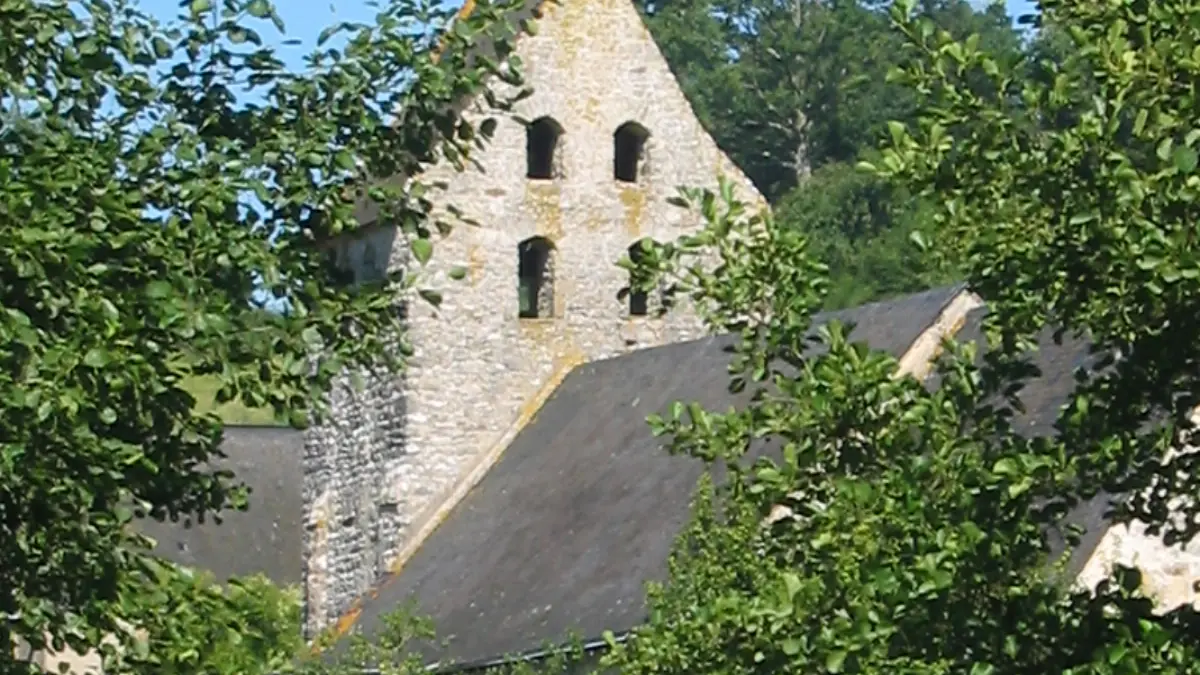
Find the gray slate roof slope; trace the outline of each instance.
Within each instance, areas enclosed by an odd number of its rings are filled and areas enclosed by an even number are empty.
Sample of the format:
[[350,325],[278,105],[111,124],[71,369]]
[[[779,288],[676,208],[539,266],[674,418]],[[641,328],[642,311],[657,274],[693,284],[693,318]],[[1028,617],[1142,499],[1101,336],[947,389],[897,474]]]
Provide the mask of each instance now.
[[[1030,438],[1056,435],[1055,424],[1059,413],[1075,389],[1075,372],[1080,368],[1091,369],[1099,357],[1091,353],[1091,342],[1083,337],[1065,335],[1061,344],[1055,344],[1052,329],[1047,327],[1039,336],[1037,352],[1031,355],[1031,361],[1040,369],[1041,375],[1027,383],[1018,396],[1026,410],[1014,413],[1013,424],[1018,433]],[[1103,492],[1085,502],[1081,502],[1070,510],[1065,519],[1067,524],[1084,528],[1085,532],[1071,552],[1065,572],[1071,578],[1076,577],[1091,556],[1109,525],[1106,515],[1113,497]],[[981,328],[986,309],[980,308],[971,312],[957,337],[960,342],[975,342],[978,346],[977,356],[981,356],[987,344]],[[1065,552],[1068,546],[1061,533],[1052,531],[1048,535],[1052,557],[1057,558]]]
[[168,560],[212,573],[218,579],[261,573],[279,584],[299,584],[302,580],[303,540],[303,433],[289,428],[263,427],[226,427],[221,449],[228,457],[219,463],[235,472],[235,479],[251,488],[248,511],[227,513],[220,525],[210,521],[202,525],[142,520],[137,524],[141,532],[157,541],[155,552]]
[[[643,621],[645,582],[664,578],[669,550],[687,518],[689,503],[703,466],[690,458],[670,457],[651,434],[645,418],[677,400],[691,400],[722,409],[734,401],[727,389],[730,337],[715,337],[645,350],[581,366],[573,371],[487,474],[406,564],[362,609],[358,626],[369,635],[380,628],[382,616],[415,598],[420,613],[432,617],[440,640],[450,641],[445,651],[428,650],[430,659],[460,663],[516,654],[562,639],[571,630],[591,639],[606,630],[624,631]],[[901,356],[960,289],[944,288],[818,317],[857,323],[853,338]]]

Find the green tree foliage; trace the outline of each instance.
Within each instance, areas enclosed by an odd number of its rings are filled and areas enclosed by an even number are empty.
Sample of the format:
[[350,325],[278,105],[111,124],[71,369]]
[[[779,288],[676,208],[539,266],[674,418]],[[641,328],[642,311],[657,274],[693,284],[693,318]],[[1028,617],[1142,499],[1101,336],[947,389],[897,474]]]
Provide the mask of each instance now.
[[[925,57],[923,67],[902,74],[907,85],[929,88],[931,101],[918,124],[899,131],[879,166],[880,172],[939,195],[945,206],[938,211],[936,251],[962,259],[972,281],[997,307],[997,330],[1007,343],[1019,343],[1050,321],[1091,335],[1097,345],[1123,354],[1110,373],[1087,383],[1074,404],[1078,421],[1068,429],[1084,490],[1103,487],[1132,494],[1121,515],[1145,520],[1170,543],[1195,536],[1194,505],[1185,500],[1180,521],[1167,521],[1167,500],[1196,492],[1195,454],[1167,451],[1190,432],[1188,419],[1197,402],[1195,303],[1200,282],[1194,212],[1199,188],[1194,82],[1200,63],[1194,47],[1200,34],[1200,9],[1184,2],[1149,5],[1044,3],[1045,22],[1071,42],[1064,61],[1041,64],[1048,77],[1019,81],[978,50],[905,19],[899,24]],[[1005,95],[992,97],[964,86],[964,73],[985,73]]]
[[809,237],[811,253],[828,266],[830,278],[825,303],[827,309],[843,308],[902,293],[915,291],[956,280],[956,269],[939,267],[936,260],[926,255],[910,241],[912,233],[932,230],[932,209],[926,200],[915,198],[881,179],[858,170],[850,163],[837,162],[825,165],[813,172],[805,182],[785,195],[774,208],[775,218],[784,226],[795,228]]
[[[911,90],[888,80],[887,73],[913,57],[903,49],[903,38],[888,25],[887,4],[860,0],[824,4],[802,0],[705,0],[701,2],[646,0],[638,5],[697,113],[718,142],[776,207],[779,220],[810,234],[815,254],[830,265],[832,278],[828,306],[834,309],[950,280],[956,272],[952,265],[927,259],[907,242],[912,231],[928,227],[928,205],[875,179],[856,176],[851,168],[885,136],[887,120],[915,121],[917,98]],[[977,10],[964,0],[921,2],[920,13],[959,38],[979,33],[979,45],[1003,63],[1015,63],[1022,54],[1022,42],[999,3]]]
[[213,674],[265,675],[282,672],[293,666],[304,648],[301,625],[301,601],[299,588],[281,589],[261,575],[232,580],[220,586],[209,577],[155,561],[147,561],[144,592],[129,598],[123,615],[137,630],[132,646],[121,653],[122,666],[136,670],[171,675]]
[[[383,675],[423,675],[431,671],[419,648],[436,644],[432,622],[415,613],[415,605],[411,604],[396,609],[383,617],[383,625],[377,633],[368,637],[356,632],[344,637],[328,634],[319,637],[314,643],[317,648],[294,663],[290,671],[302,675],[361,675],[365,672]],[[543,645],[543,656],[535,660],[523,658],[518,654],[504,655],[493,664],[477,669],[485,675],[566,675],[580,672],[580,666],[587,656],[578,637],[573,635],[559,645]]]
[[647,262],[692,296],[713,328],[741,335],[731,366],[731,388],[752,394],[744,405],[720,412],[683,401],[650,422],[656,433],[668,437],[670,451],[705,461],[724,481],[702,483],[691,523],[674,548],[668,582],[649,591],[650,620],[608,656],[608,664],[625,673],[899,673],[912,675],[1064,673],[1198,672],[1195,613],[1188,609],[1157,617],[1135,570],[1121,568],[1094,593],[1071,590],[1048,553],[1044,526],[1059,522],[1061,498],[1079,489],[1082,458],[1064,450],[1080,425],[1078,404],[1063,411],[1061,439],[1029,439],[1015,433],[1005,401],[1034,370],[1001,342],[979,366],[971,349],[948,343],[937,389],[898,375],[896,359],[847,340],[847,328],[835,322],[813,334],[810,318],[827,290],[824,266],[810,253],[807,238],[765,214],[750,215],[725,187],[723,196],[691,191],[688,197],[710,223],[704,232],[661,247]]
[[[132,640],[120,626],[136,625],[149,608],[192,595],[157,578],[173,568],[149,569],[129,522],[137,516],[206,518],[245,502],[231,475],[206,462],[217,457],[222,425],[214,414],[198,414],[182,383],[193,376],[219,379],[219,401],[234,399],[301,427],[324,412],[324,396],[345,369],[402,366],[404,349],[396,349],[395,291],[409,288],[436,302],[436,289],[422,289],[419,271],[352,287],[317,244],[356,227],[355,207],[374,200],[419,262],[427,261],[435,234],[451,225],[430,220],[430,186],[416,181],[364,190],[374,176],[414,175],[439,156],[461,165],[489,138],[493,122],[475,126],[456,113],[456,103],[484,89],[488,76],[519,84],[520,73],[483,58],[469,59],[465,47],[480,31],[491,31],[499,58],[506,57],[511,31],[496,20],[510,5],[486,3],[447,30],[453,12],[429,2],[397,0],[382,6],[373,24],[334,26],[321,37],[341,36],[343,46],[314,51],[303,73],[289,73],[259,33],[283,28],[268,0],[189,0],[175,24],[161,25],[123,1],[13,0],[0,9],[0,118],[11,121],[0,127],[0,672],[13,672],[10,639],[85,650],[110,632]],[[163,615],[198,624],[225,595],[199,594],[195,606]],[[265,315],[249,299],[257,287],[291,308],[285,316]],[[158,654],[163,673],[188,670],[183,654]],[[232,639],[230,633],[190,633],[180,645]],[[510,102],[486,96],[496,110]]]
[[[904,57],[900,38],[889,26],[884,4],[862,0],[822,3],[805,0],[641,0],[638,4],[652,32],[697,113],[718,143],[774,203],[812,171],[829,162],[851,162],[876,144],[888,119],[910,119],[916,108],[912,93],[887,81],[887,72]],[[1019,54],[1019,40],[1000,4],[977,13],[966,0],[925,2],[922,11],[959,37],[981,32],[985,48],[1012,60]]]
[[[1120,567],[1092,593],[1061,577],[1042,534],[1074,503],[1104,490],[1126,496],[1114,515],[1119,522],[1137,518],[1168,545],[1188,541],[1196,534],[1197,453],[1174,452],[1191,438],[1190,414],[1198,402],[1196,299],[1200,292],[1194,209],[1200,187],[1194,126],[1200,9],[1189,3],[1063,3],[1043,2],[1045,22],[1070,40],[1070,47],[1037,64],[999,62],[972,38],[959,41],[901,4],[893,16],[915,58],[896,80],[920,96],[919,124],[892,124],[892,142],[868,169],[935,203],[931,251],[961,261],[972,284],[989,302],[989,352],[983,360],[950,343],[936,390],[896,373],[896,360],[851,343],[836,322],[812,337],[808,320],[828,286],[808,239],[765,215],[751,215],[728,194],[688,193],[709,224],[705,232],[661,248],[650,262],[702,305],[713,328],[741,332],[730,386],[754,392],[743,406],[721,413],[682,403],[652,424],[674,451],[715,464],[728,480],[702,489],[692,525],[676,545],[669,582],[650,593],[651,620],[609,658],[623,672],[990,674],[1200,672],[1200,621],[1190,605],[1157,614],[1136,570]],[[1082,373],[1052,437],[1026,438],[1014,432],[1009,412],[1020,384],[1037,372],[1025,359],[1035,334],[1050,325],[1090,336],[1102,360],[1098,372]]]

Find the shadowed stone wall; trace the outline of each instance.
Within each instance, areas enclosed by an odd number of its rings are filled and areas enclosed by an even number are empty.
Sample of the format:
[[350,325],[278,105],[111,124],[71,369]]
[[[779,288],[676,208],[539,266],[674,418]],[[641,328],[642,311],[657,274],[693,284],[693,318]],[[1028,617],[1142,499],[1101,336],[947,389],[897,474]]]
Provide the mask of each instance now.
[[[700,226],[696,217],[666,203],[680,185],[715,186],[719,173],[733,180],[742,199],[761,203],[761,198],[703,130],[629,0],[565,0],[560,4],[545,3],[537,35],[520,37],[517,49],[534,95],[520,103],[516,114],[528,122],[550,116],[561,129],[548,179],[526,178],[527,138],[523,121],[501,117],[492,145],[477,156],[483,169],[457,173],[449,166],[435,168],[425,179],[449,183],[444,199],[479,225],[458,224],[449,238],[436,244],[427,282],[446,297],[440,310],[414,299],[407,304],[409,335],[417,352],[407,375],[374,380],[364,392],[338,391],[334,419],[308,434],[306,490],[308,496],[306,553],[307,627],[310,633],[343,617],[380,574],[401,563],[497,456],[574,365],[635,349],[693,338],[703,333],[699,323],[683,302],[664,316],[630,316],[628,300],[617,296],[628,283],[627,274],[615,265],[631,244],[645,237],[667,242]],[[553,246],[552,317],[522,318],[518,315],[518,243],[544,236]],[[342,241],[342,255],[365,270],[384,249],[392,266],[402,265],[405,247],[388,228],[378,227],[354,241]],[[630,121],[647,131],[635,182],[616,180],[613,133]],[[468,269],[465,280],[450,281],[447,272],[457,265]]]

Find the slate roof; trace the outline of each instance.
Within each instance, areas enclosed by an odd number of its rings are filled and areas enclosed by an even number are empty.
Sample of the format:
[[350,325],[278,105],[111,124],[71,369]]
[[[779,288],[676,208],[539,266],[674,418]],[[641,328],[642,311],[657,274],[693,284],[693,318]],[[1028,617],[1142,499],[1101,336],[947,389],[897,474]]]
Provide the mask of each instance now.
[[303,543],[303,433],[289,428],[227,426],[221,448],[228,457],[219,464],[234,471],[236,479],[252,488],[248,511],[226,513],[220,526],[209,520],[203,525],[142,520],[138,522],[138,530],[157,541],[156,553],[173,562],[207,571],[219,579],[260,573],[280,584],[299,584],[302,580]]
[[[368,636],[380,628],[382,616],[415,598],[420,613],[433,617],[439,640],[448,640],[445,650],[427,649],[430,660],[463,663],[526,652],[574,631],[588,638],[632,628],[643,620],[645,582],[664,578],[669,550],[686,520],[689,502],[703,466],[693,459],[667,456],[649,430],[644,418],[681,399],[724,408],[735,401],[727,389],[730,337],[716,337],[649,349],[581,366],[572,372],[486,476],[456,508],[398,574],[387,580],[363,607],[357,624]],[[851,336],[900,357],[961,289],[944,288],[818,316],[818,324],[834,318],[858,324]]]

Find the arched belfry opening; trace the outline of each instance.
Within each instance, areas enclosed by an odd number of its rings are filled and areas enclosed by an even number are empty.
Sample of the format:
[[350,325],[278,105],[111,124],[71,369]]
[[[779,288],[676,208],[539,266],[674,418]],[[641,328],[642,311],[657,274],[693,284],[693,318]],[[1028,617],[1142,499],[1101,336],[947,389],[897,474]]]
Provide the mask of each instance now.
[[[649,295],[646,289],[638,286],[635,276],[631,274],[630,285],[628,297],[628,309],[630,316],[644,316],[648,314],[649,308]],[[630,261],[636,265],[641,263],[645,258],[646,253],[645,247],[649,242],[644,239],[636,242],[628,248],[628,254]]]
[[527,178],[545,180],[559,178],[563,176],[561,157],[561,139],[563,132],[561,125],[551,117],[543,116],[529,123],[526,129],[527,141]]
[[544,237],[535,236],[518,243],[518,272],[519,318],[548,318],[554,316],[555,252],[554,244]]
[[650,135],[647,129],[638,123],[630,121],[623,124],[614,131],[614,156],[613,163],[614,179],[619,182],[636,183],[644,172],[646,145]]
[[[641,317],[653,314],[660,315],[669,310],[674,303],[674,287],[668,287],[660,281],[647,289],[637,272],[631,271],[629,285],[619,293],[619,297],[623,295],[628,303],[628,314],[632,317]],[[645,261],[649,251],[653,250],[660,244],[651,238],[643,238],[628,247],[627,254],[630,261],[637,267]]]

